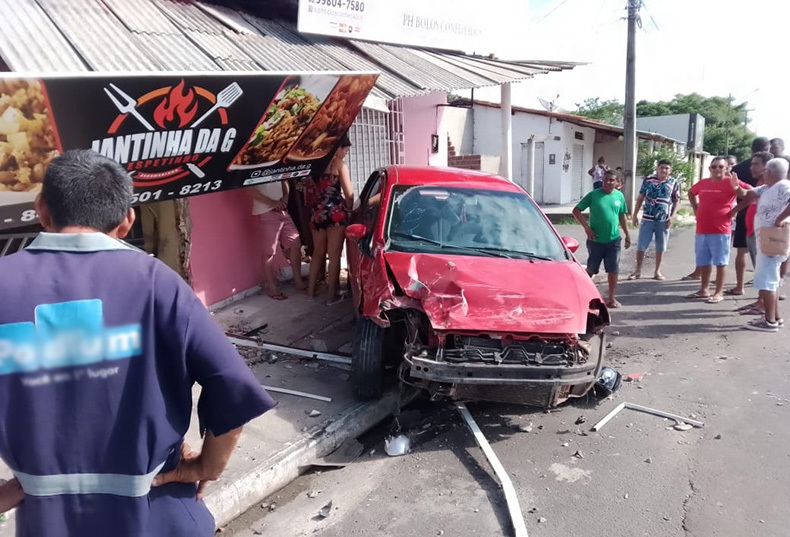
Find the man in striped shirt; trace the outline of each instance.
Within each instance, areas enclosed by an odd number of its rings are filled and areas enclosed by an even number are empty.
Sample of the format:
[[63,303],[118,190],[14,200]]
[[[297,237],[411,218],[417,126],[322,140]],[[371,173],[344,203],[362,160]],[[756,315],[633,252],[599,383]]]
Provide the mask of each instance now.
[[677,180],[670,176],[672,168],[671,163],[667,160],[660,160],[657,167],[657,172],[655,176],[650,176],[643,181],[633,214],[633,226],[639,226],[638,212],[644,206],[641,225],[639,229],[635,271],[627,278],[631,280],[640,278],[645,252],[655,237],[656,258],[654,276],[655,281],[666,279],[661,273],[660,269],[673,216],[677,210],[679,203],[679,185]]

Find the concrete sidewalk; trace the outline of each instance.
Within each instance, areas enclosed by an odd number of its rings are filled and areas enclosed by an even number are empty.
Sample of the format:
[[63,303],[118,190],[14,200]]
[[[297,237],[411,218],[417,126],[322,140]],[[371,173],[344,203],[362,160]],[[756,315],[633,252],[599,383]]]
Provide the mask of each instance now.
[[[355,438],[393,413],[399,406],[414,397],[414,392],[390,392],[380,400],[364,404],[356,402],[351,394],[349,367],[252,349],[239,348],[262,385],[291,389],[331,398],[331,403],[286,394],[270,393],[278,403],[277,407],[245,427],[237,448],[222,479],[208,486],[205,500],[218,525],[222,526],[264,498],[280,489],[308,468],[312,462],[329,454],[349,438]],[[284,287],[289,299],[276,302],[264,294],[253,295],[213,313],[216,320],[226,331],[243,335],[252,331],[254,336],[264,341],[316,351],[349,353],[354,317],[350,300],[330,307],[319,299],[310,303],[303,293]],[[194,448],[201,444],[197,428],[197,416],[193,407],[192,425],[186,439]],[[13,511],[0,526],[0,537],[14,536]],[[0,464],[0,477],[9,477],[9,470]],[[200,390],[196,386],[192,401],[197,402]]]

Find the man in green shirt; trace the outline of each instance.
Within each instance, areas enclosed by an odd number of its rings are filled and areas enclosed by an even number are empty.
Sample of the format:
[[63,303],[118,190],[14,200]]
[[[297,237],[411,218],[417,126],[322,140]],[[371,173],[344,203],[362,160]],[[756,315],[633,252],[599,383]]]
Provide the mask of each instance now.
[[[603,179],[603,186],[587,194],[572,211],[573,216],[583,227],[588,238],[587,243],[588,252],[587,271],[591,277],[598,273],[602,261],[608,277],[608,290],[607,307],[617,308],[622,305],[616,300],[615,295],[618,278],[621,243],[620,227],[625,235],[625,249],[630,247],[630,238],[626,220],[627,207],[624,196],[617,188],[619,177],[616,171],[607,170]],[[588,208],[590,209],[589,222],[581,212]]]

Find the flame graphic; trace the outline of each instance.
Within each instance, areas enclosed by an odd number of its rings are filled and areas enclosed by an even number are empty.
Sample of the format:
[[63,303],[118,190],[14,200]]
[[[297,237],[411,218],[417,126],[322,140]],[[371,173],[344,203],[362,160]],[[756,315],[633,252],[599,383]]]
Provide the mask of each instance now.
[[180,83],[171,89],[169,93],[158,106],[153,114],[155,122],[163,129],[172,127],[177,128],[181,128],[189,124],[194,117],[197,111],[198,105],[194,90],[190,88],[188,91],[184,92],[185,84],[183,78]]

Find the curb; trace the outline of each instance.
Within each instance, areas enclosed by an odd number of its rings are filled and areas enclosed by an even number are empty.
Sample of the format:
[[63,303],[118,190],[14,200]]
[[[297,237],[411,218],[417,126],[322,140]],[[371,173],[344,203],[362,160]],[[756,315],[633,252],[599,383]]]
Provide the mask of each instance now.
[[379,400],[355,405],[334,419],[316,426],[306,433],[301,439],[269,457],[243,476],[231,482],[223,483],[213,490],[208,490],[204,500],[215,519],[217,527],[224,526],[254,505],[285,486],[295,479],[311,466],[312,461],[327,456],[349,438],[356,438],[416,398],[420,391],[412,390],[401,393],[396,390],[388,392]]

